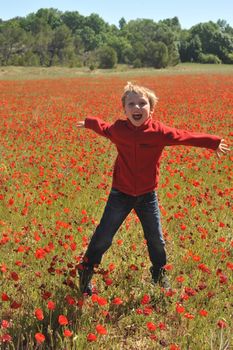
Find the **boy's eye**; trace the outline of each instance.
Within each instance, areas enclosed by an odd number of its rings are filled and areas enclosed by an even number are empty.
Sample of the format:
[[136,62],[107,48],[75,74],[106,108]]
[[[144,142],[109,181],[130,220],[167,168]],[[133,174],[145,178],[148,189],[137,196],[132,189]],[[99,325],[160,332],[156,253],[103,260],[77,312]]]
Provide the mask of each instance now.
[[141,107],[145,106],[147,104],[144,100],[143,102],[140,102],[139,105]]

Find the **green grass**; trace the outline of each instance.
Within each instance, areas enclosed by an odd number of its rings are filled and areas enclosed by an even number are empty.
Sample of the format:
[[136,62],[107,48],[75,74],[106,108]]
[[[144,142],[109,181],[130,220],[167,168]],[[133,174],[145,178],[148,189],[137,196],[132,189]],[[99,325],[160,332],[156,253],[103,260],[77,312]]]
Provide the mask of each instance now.
[[0,80],[11,80],[40,79],[70,77],[74,78],[83,76],[87,77],[97,77],[102,75],[107,76],[117,75],[118,76],[139,76],[148,75],[152,76],[163,75],[192,74],[233,74],[233,65],[200,64],[194,63],[184,63],[173,67],[169,67],[165,69],[159,69],[147,68],[135,69],[131,68],[126,65],[119,65],[113,69],[98,69],[91,71],[87,68],[50,67],[49,68],[43,67],[18,67],[14,66],[6,67],[0,67]]

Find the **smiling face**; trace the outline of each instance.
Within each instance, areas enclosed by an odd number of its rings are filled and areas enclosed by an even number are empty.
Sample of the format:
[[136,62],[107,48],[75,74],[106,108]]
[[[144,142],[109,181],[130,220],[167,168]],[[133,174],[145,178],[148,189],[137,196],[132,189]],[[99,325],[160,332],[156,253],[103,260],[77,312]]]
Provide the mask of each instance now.
[[144,124],[145,121],[152,115],[153,111],[151,108],[149,100],[146,96],[142,94],[138,94],[134,92],[130,92],[127,96],[125,100],[125,104],[124,108],[126,117],[127,117],[134,126],[138,127]]

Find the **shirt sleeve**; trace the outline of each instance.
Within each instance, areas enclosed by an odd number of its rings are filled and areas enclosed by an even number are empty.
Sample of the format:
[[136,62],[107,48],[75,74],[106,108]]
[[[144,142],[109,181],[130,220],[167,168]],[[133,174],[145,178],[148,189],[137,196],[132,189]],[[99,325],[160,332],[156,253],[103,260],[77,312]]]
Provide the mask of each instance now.
[[109,139],[112,139],[112,135],[111,130],[112,125],[111,124],[104,121],[99,118],[95,117],[87,117],[85,120],[85,128],[93,130],[95,132],[100,135]]
[[222,139],[218,136],[209,134],[201,133],[194,133],[192,132],[174,128],[161,124],[161,129],[164,146],[179,145],[192,146],[206,148],[210,149],[215,150],[217,149]]

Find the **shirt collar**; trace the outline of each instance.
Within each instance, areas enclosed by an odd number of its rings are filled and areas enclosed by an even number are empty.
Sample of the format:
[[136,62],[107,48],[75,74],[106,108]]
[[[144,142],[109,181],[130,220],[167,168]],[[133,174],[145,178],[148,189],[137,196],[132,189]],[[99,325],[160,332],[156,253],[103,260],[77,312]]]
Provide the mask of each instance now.
[[150,116],[143,124],[138,127],[132,124],[130,120],[127,117],[126,123],[127,121],[127,126],[132,130],[144,130],[148,128],[151,124],[152,123],[152,119]]

